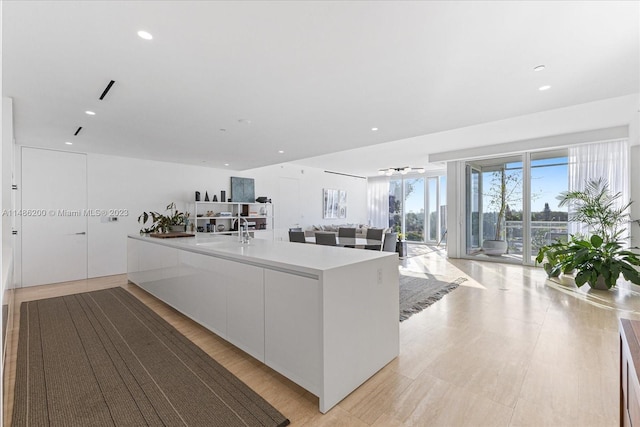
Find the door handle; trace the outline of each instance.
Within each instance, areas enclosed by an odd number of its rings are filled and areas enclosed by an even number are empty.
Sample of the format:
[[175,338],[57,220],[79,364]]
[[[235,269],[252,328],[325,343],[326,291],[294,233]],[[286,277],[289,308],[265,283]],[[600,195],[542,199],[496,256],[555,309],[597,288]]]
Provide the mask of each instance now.
[[74,233],[77,235],[86,235],[86,232],[77,232],[79,233]]

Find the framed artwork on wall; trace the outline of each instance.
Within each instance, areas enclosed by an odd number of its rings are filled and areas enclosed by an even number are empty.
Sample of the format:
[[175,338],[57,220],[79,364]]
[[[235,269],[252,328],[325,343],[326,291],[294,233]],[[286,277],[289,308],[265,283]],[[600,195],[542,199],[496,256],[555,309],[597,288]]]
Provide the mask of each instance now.
[[231,177],[231,196],[232,202],[255,203],[255,186],[254,179],[252,178]]
[[325,189],[323,191],[323,219],[331,219],[346,218],[347,212],[347,194],[345,190]]

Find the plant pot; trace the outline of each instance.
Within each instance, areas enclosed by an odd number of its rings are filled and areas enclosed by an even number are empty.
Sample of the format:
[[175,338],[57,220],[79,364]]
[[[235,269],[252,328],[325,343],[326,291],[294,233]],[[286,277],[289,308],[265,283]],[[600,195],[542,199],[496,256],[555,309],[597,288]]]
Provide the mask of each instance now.
[[599,290],[609,290],[610,288],[606,285],[604,277],[605,276],[599,275],[595,283],[589,283],[592,289]]
[[405,257],[407,252],[407,250],[406,241],[398,241],[396,245],[396,251],[399,255],[399,257]]
[[492,256],[499,256],[505,254],[508,246],[506,240],[484,240],[482,245],[484,254]]
[[185,225],[171,225],[169,231],[172,232],[184,232],[185,230]]

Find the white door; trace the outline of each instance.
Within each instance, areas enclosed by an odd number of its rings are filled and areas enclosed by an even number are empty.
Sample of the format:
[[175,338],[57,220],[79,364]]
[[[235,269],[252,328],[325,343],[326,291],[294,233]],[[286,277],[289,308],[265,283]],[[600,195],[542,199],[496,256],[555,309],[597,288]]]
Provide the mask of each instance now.
[[22,261],[22,286],[29,286],[83,279],[87,279],[87,217],[84,212],[87,208],[87,168],[86,155],[81,154],[22,147],[21,217]]

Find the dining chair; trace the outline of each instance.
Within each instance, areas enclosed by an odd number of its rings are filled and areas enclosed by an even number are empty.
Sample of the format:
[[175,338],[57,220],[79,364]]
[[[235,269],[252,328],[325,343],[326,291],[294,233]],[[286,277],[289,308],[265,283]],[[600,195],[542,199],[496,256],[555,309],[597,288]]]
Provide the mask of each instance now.
[[[368,229],[367,228],[366,237],[367,240],[377,240],[382,241],[383,235],[384,230],[379,228],[372,228]],[[364,245],[364,249],[382,251],[382,244],[376,244],[374,245]]]
[[291,227],[293,228],[289,228],[289,232],[295,231],[293,232],[298,232],[302,231],[302,228],[300,227]]
[[345,238],[354,239],[354,245],[343,245],[344,247],[351,248],[355,248],[356,229],[354,228],[350,228],[346,227],[344,228],[340,227],[338,230],[338,237],[341,238]]
[[398,233],[394,232],[390,233],[385,233],[384,236],[383,246],[382,251],[392,252],[396,252],[396,248],[397,238]]
[[316,244],[321,245],[335,246],[337,245],[336,236],[334,233],[315,233],[316,243]]
[[291,242],[306,243],[305,235],[303,231],[289,231],[289,241]]
[[342,228],[342,227],[338,229],[338,237],[356,238],[356,229],[354,228]]

